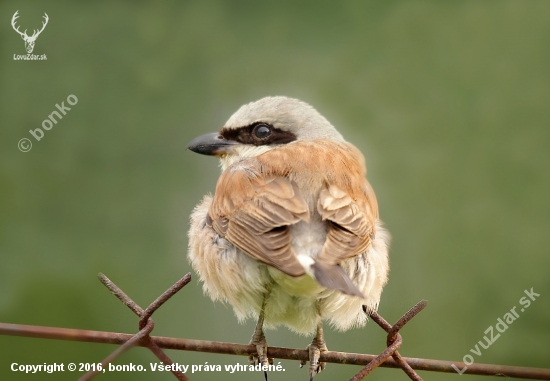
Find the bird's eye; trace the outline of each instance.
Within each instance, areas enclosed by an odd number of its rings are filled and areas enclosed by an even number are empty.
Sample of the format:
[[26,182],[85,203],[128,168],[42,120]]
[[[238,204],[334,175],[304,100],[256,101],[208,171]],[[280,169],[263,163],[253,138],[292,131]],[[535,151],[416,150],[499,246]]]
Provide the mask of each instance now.
[[261,139],[265,139],[271,135],[272,131],[271,127],[265,124],[258,124],[253,130],[253,134],[256,138]]

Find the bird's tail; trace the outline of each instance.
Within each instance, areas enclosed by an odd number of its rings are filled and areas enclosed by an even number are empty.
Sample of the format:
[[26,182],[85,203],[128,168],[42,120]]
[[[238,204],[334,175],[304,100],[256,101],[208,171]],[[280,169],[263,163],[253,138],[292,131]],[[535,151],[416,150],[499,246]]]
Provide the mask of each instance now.
[[330,289],[335,289],[349,295],[365,298],[359,289],[354,285],[349,277],[340,265],[332,265],[316,261],[312,266],[314,275],[319,284]]

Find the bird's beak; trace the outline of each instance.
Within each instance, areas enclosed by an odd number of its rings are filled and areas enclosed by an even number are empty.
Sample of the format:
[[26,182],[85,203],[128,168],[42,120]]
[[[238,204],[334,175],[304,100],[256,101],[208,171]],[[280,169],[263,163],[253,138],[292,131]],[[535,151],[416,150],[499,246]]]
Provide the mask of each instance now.
[[200,154],[218,156],[228,153],[232,150],[233,146],[237,145],[238,143],[234,141],[225,139],[218,133],[209,133],[198,137],[193,140],[188,144],[187,148],[192,151]]

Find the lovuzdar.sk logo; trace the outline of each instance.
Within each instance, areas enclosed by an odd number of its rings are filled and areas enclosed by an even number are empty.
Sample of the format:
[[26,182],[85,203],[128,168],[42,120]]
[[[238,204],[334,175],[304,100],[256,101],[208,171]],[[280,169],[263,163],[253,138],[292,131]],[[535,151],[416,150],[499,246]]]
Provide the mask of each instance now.
[[16,11],[12,18],[11,23],[14,30],[21,36],[24,41],[27,54],[25,55],[18,55],[14,54],[14,60],[47,60],[46,54],[38,55],[32,54],[35,44],[37,38],[43,31],[48,23],[49,19],[48,15],[45,12],[43,17],[44,19],[41,30],[35,29],[34,28],[33,33],[30,37],[27,33],[27,29],[23,32],[20,31],[18,26],[16,26],[16,19],[19,18],[18,11]]

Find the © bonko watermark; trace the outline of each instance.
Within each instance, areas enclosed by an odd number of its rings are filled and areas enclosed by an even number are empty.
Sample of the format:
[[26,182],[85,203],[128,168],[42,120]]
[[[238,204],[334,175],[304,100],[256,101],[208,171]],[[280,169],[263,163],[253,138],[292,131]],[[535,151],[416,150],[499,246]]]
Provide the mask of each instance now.
[[[501,318],[498,318],[495,326],[489,326],[484,332],[486,335],[482,338],[486,341],[481,340],[475,345],[474,349],[470,349],[471,353],[481,357],[482,353],[482,349],[488,349],[509,327],[520,315],[516,310],[517,306],[515,306]],[[520,298],[519,302],[522,306],[521,311],[523,313],[540,294],[534,292],[533,287],[529,290],[524,290],[524,292],[527,296]],[[461,375],[466,371],[468,367],[474,363],[474,359],[471,354],[466,354],[463,358],[464,368],[460,369],[454,364],[450,365]],[[495,328],[499,333],[494,334]],[[487,337],[488,334],[491,337]]]
[[[71,108],[66,106],[64,101],[60,104],[62,105],[56,104],[55,105],[58,111],[54,110],[47,118],[43,120],[42,125],[42,129],[38,128],[29,130],[30,134],[37,140],[35,141],[40,141],[45,135],[44,129],[46,131],[51,130],[56,123],[64,117]],[[27,152],[31,150],[32,146],[31,140],[27,138],[22,138],[18,143],[19,150],[23,152]],[[66,102],[71,106],[75,106],[78,102],[78,98],[72,94],[67,97]]]

